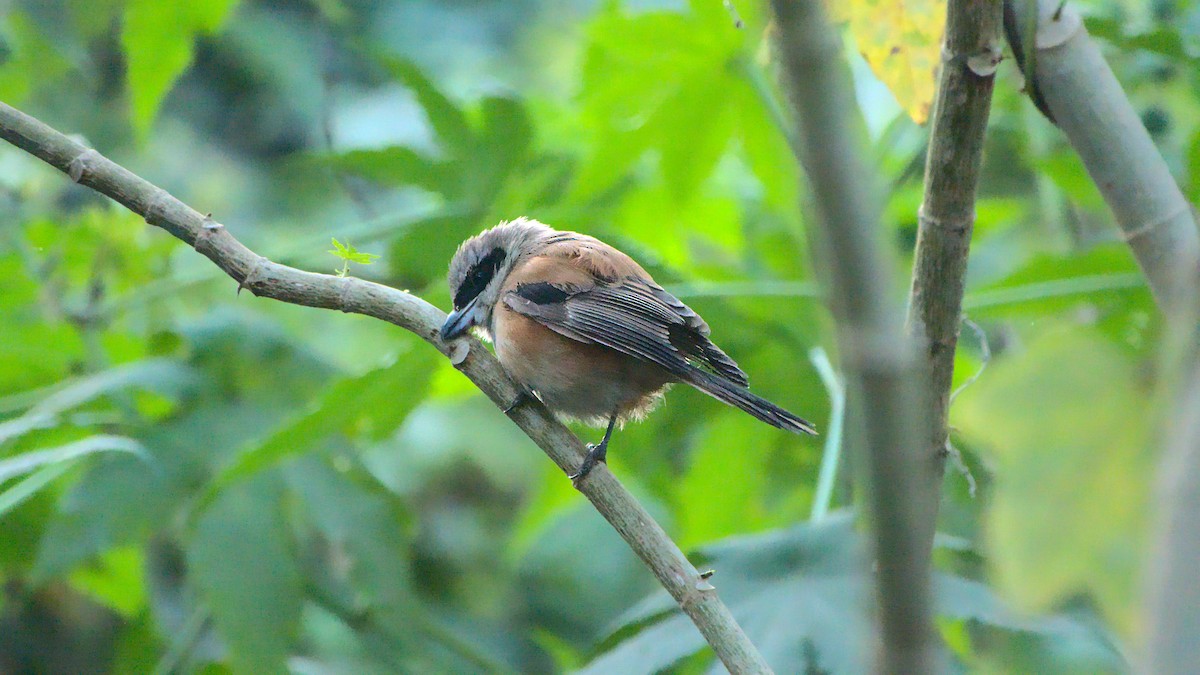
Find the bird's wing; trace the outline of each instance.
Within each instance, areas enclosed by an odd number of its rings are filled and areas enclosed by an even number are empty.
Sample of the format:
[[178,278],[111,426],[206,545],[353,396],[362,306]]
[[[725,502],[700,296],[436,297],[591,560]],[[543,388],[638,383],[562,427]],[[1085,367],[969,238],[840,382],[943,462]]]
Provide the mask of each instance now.
[[683,376],[696,367],[704,367],[742,387],[748,386],[748,378],[735,362],[709,340],[709,327],[693,310],[650,280],[637,277],[625,277],[586,285],[544,282],[519,283],[502,298],[510,309],[534,320],[569,338],[586,343],[596,343],[655,364],[676,375]]

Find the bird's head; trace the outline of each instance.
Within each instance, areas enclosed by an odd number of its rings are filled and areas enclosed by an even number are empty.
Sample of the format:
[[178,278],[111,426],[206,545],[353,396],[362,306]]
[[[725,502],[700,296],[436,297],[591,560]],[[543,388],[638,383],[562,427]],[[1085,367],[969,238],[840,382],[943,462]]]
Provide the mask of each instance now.
[[490,336],[493,310],[506,277],[519,260],[536,249],[541,241],[555,232],[549,227],[531,219],[519,218],[512,221],[502,223],[467,240],[459,247],[450,264],[448,282],[453,300],[453,310],[441,328],[441,339],[448,340],[461,336],[474,326],[480,326]]

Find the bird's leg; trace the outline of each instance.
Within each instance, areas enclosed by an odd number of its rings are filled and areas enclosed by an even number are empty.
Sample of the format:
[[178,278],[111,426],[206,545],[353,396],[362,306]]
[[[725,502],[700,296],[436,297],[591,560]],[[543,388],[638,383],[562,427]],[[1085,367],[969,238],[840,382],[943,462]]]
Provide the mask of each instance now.
[[606,457],[607,446],[613,432],[617,419],[617,415],[615,412],[610,418],[605,434],[602,440],[598,445],[588,444],[588,452],[583,461],[578,471],[569,477],[577,487],[583,479],[587,476],[597,463],[605,461]]

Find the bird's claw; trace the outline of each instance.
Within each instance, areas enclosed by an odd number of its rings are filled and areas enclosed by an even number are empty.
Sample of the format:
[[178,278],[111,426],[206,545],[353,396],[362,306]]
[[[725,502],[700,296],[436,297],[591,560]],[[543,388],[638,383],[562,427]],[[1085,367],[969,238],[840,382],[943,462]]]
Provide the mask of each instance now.
[[590,473],[596,464],[606,462],[606,443],[596,444],[587,443],[585,447],[588,451],[577,472],[569,476],[574,487],[579,488],[582,482]]

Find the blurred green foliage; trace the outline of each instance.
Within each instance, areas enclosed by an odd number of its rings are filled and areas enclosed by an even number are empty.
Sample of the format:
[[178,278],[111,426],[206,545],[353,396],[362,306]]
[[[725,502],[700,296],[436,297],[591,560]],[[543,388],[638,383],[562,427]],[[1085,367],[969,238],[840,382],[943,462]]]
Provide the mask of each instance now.
[[[583,667],[590,672],[708,671],[713,657],[634,556],[552,465],[450,366],[416,338],[375,320],[257,301],[180,243],[11,148],[0,151],[0,580],[0,672],[549,672]],[[256,251],[287,264],[328,271],[330,237],[383,257],[348,273],[399,286],[447,307],[444,268],[461,239],[500,220],[524,215],[594,234],[628,251],[709,320],[716,339],[751,375],[756,391],[828,427],[829,398],[806,354],[812,346],[833,347],[805,248],[797,178],[759,3],[735,2],[743,29],[719,2],[267,1],[15,0],[0,19],[0,98],[72,133],[221,221]],[[990,363],[952,408],[953,441],[981,487],[973,498],[959,474],[947,475],[938,552],[938,626],[954,672],[1121,673],[1139,631],[1137,590],[1159,427],[1154,368],[1162,323],[1079,160],[1020,95],[1017,73],[1002,67],[986,154],[966,308],[987,337],[987,351],[965,330],[955,373],[958,383]],[[675,389],[659,412],[617,434],[609,462],[712,579],[752,637],[781,672],[859,672],[866,655],[869,596],[860,538],[844,510],[808,523],[822,445],[777,432],[690,389]],[[1200,200],[1199,8],[1184,0],[1141,3],[1092,0],[1087,18],[1189,197]],[[901,256],[912,256],[925,137],[858,59],[853,65],[874,161],[887,182],[887,233]],[[854,505],[843,476],[833,506]]]

